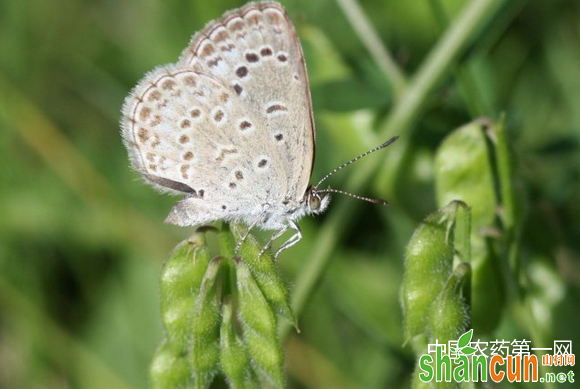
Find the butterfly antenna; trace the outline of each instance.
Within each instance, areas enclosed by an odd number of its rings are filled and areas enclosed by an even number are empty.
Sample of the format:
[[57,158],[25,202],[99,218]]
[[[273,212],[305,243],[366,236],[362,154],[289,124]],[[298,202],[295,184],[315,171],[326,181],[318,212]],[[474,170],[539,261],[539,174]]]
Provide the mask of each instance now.
[[326,188],[321,190],[317,190],[317,193],[336,193],[346,195],[353,198],[360,200],[369,202],[376,205],[381,205],[385,206],[389,204],[386,200],[380,199],[370,198],[353,194],[351,193],[336,189],[332,188]]
[[[322,178],[314,187],[316,190],[320,184],[339,171],[353,163],[368,155],[385,148],[397,140],[400,137],[397,135],[388,140],[382,144],[346,162],[334,169]],[[362,197],[343,192],[339,192],[333,189],[333,192],[346,194],[352,197],[360,197],[360,199],[372,202],[373,199],[369,199]],[[322,190],[318,192],[323,192]]]

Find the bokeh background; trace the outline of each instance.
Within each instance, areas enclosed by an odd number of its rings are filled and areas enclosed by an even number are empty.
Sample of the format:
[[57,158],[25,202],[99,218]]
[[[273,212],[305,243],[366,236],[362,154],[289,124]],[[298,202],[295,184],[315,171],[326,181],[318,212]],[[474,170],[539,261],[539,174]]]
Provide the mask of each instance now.
[[[371,158],[387,159],[399,155],[398,163],[384,165],[362,188],[362,195],[389,198],[390,207],[380,209],[369,204],[356,204],[357,213],[343,220],[333,213],[352,198],[336,198],[325,216],[301,221],[305,240],[282,255],[279,266],[291,286],[299,283],[311,257],[322,250],[328,258],[312,290],[308,290],[300,319],[302,334],[289,336],[286,347],[289,383],[294,388],[373,388],[408,387],[414,361],[410,349],[404,347],[399,296],[405,246],[414,229],[425,216],[436,209],[432,167],[434,151],[449,132],[481,115],[496,119],[504,112],[518,176],[524,188],[520,200],[526,207],[520,251],[525,270],[534,270],[525,297],[543,321],[549,339],[570,339],[578,341],[580,265],[580,5],[576,0],[532,1],[473,0],[409,1],[382,0],[334,1],[283,0],[303,42],[311,83],[317,129],[316,180],[335,166],[384,140],[377,137],[409,83],[434,59],[430,56],[448,29],[463,17],[462,10],[469,3],[496,4],[430,89],[423,91],[423,102],[399,135],[406,140]],[[192,34],[228,9],[241,6],[244,1],[160,1],[3,0],[0,4],[0,388],[95,388],[124,389],[148,387],[148,364],[162,335],[159,313],[158,281],[160,266],[174,246],[193,231],[161,223],[176,198],[155,193],[130,170],[118,129],[122,101],[144,73],[161,64],[174,62]],[[363,42],[378,35],[399,70],[386,69],[379,50],[372,54]],[[497,333],[523,339],[530,335],[507,313]],[[363,168],[354,166],[333,178],[332,187],[346,187]],[[354,29],[351,19],[358,5],[366,15],[370,31]],[[333,240],[321,239],[321,228],[336,232]],[[325,227],[325,222],[345,224]]]

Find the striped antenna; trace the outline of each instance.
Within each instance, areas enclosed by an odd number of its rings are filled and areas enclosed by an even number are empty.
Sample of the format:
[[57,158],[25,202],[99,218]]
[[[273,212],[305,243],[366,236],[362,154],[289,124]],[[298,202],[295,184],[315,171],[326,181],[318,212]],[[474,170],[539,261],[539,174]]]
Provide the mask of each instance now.
[[368,155],[385,148],[397,140],[400,136],[396,135],[382,144],[356,157],[341,165],[334,169],[322,178],[313,188],[320,193],[324,193],[324,191],[346,194],[352,197],[359,198],[362,200],[373,202],[380,201],[385,201],[383,200],[378,200],[370,199],[343,192],[338,191],[334,189],[329,188],[324,190],[318,191],[317,189],[320,184],[339,171],[353,163]]
[[351,193],[336,189],[332,188],[326,188],[321,190],[317,190],[316,193],[336,193],[346,195],[353,198],[360,200],[369,202],[376,205],[381,205],[385,206],[389,204],[386,200],[380,199],[370,198],[353,194]]

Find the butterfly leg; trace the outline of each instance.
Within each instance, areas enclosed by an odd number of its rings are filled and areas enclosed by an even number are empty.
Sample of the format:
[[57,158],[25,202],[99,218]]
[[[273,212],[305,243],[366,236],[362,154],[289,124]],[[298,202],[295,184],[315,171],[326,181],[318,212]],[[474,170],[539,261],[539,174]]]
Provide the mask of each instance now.
[[281,252],[289,248],[299,242],[302,238],[302,234],[300,229],[294,221],[290,220],[287,227],[283,230],[285,232],[288,228],[292,229],[295,233],[277,250],[274,256],[274,258],[276,261]]
[[278,231],[274,234],[272,236],[262,249],[259,254],[260,258],[265,252],[267,250],[271,247],[274,241],[276,240],[286,232],[289,228],[289,226],[285,226],[285,227]]
[[[239,240],[234,249],[234,255],[238,256],[237,255],[242,245],[245,241],[249,235],[251,231],[262,218],[265,214],[269,208],[269,204],[265,204],[263,212],[260,215],[248,228],[246,232],[240,240]],[[263,255],[261,251],[260,256]]]

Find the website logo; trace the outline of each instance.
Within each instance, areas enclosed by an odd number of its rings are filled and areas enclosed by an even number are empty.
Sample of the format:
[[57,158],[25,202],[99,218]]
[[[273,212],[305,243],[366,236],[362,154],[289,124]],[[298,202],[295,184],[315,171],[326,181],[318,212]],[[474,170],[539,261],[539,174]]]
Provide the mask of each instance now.
[[[430,382],[434,380],[438,382],[485,382],[489,379],[494,382],[500,382],[506,379],[510,382],[574,382],[574,371],[554,373],[549,372],[539,377],[539,360],[545,366],[575,366],[575,357],[572,351],[572,342],[565,340],[555,340],[552,348],[530,348],[530,340],[497,340],[489,342],[472,341],[473,332],[472,328],[455,341],[451,341],[446,344],[437,343],[428,345],[428,353],[421,356],[419,360],[419,378],[424,382]],[[543,353],[539,358],[536,352]]]

